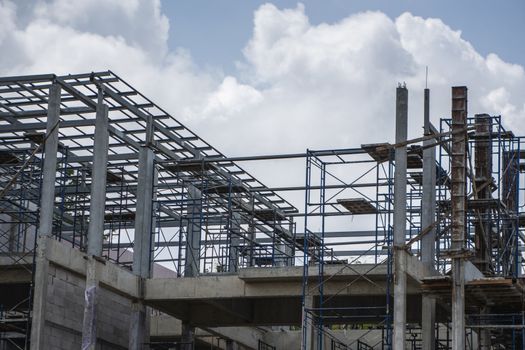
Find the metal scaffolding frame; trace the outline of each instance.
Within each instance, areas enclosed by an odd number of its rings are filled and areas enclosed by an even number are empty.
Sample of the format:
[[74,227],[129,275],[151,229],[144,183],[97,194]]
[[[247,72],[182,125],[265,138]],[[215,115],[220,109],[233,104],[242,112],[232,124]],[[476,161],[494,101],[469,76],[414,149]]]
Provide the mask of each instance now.
[[[466,169],[465,256],[452,251],[451,155],[452,121],[442,118],[439,131],[429,129],[423,138],[394,144],[370,144],[355,148],[328,150],[308,150],[304,153],[234,157],[226,157],[111,71],[63,76],[43,75],[0,78],[0,257],[25,267],[28,273],[34,274],[46,140],[52,130],[58,133],[57,163],[54,183],[52,237],[84,251],[88,249],[88,230],[94,210],[91,210],[96,116],[103,104],[108,110],[108,136],[102,251],[101,256],[146,278],[151,274],[149,267],[153,262],[165,266],[175,278],[210,274],[231,274],[244,267],[303,266],[302,329],[302,349],[323,349],[323,339],[330,339],[331,349],[393,348],[395,252],[399,248],[420,259],[423,249],[422,237],[436,229],[435,253],[430,264],[441,274],[422,281],[423,292],[436,297],[441,310],[449,310],[451,283],[449,275],[455,257],[469,262],[492,281],[465,285],[465,291],[474,301],[466,301],[466,345],[473,345],[473,333],[484,334],[485,339],[517,349],[525,344],[523,308],[520,296],[525,290],[522,278],[525,217],[525,140],[502,128],[502,117],[482,115],[466,118]],[[363,273],[347,283],[346,289],[358,280],[364,280],[378,288],[385,297],[366,305],[342,305],[337,295],[324,296],[324,284],[334,277],[325,274],[326,264],[353,271],[356,264],[367,265],[369,272],[381,265],[386,267],[385,283],[378,283]],[[302,159],[306,160],[305,185],[268,188],[240,167],[239,162]],[[8,339],[22,348],[27,348],[31,319],[32,288],[28,288],[18,299],[0,307],[0,333],[18,334]],[[394,221],[395,150],[406,146],[407,180],[404,245],[394,242]],[[423,228],[423,176],[424,152],[430,147],[436,151],[435,171],[436,223]],[[345,328],[371,328],[383,333],[379,344],[367,344],[363,337],[347,345],[334,337],[331,330]],[[450,319],[442,316],[435,321],[436,348],[448,349],[451,345]],[[52,86],[60,87],[59,124],[48,125],[48,108]],[[407,322],[405,344],[416,347],[421,343],[421,325]],[[303,212],[284,198],[289,191],[305,192]],[[493,302],[502,291],[506,294],[501,307],[481,308],[482,302]],[[147,209],[142,207],[146,188],[153,192]],[[139,228],[148,236],[137,243],[135,233]],[[149,160],[151,164],[145,175],[139,169]]]

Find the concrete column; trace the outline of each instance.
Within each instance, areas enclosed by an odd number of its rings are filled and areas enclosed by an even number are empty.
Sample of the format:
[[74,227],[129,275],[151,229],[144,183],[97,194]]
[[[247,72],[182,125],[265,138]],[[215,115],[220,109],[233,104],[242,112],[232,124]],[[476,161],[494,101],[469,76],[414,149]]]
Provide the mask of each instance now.
[[464,260],[465,252],[466,184],[466,147],[467,133],[466,129],[467,107],[467,87],[452,87],[452,133],[451,178],[452,185],[451,194],[452,218],[452,241],[451,245],[452,263],[452,350],[465,350],[465,277]]
[[315,322],[311,317],[307,319],[307,310],[314,308],[314,297],[311,295],[304,295],[303,319],[303,324],[304,322],[302,333],[303,331],[302,338],[302,342],[301,350],[314,350],[315,346]]
[[[492,190],[491,185],[487,185],[487,181],[491,181],[492,177],[492,147],[491,143],[492,123],[489,115],[485,114],[476,114],[475,119],[476,130],[475,151],[475,198],[484,199],[490,199],[492,196]],[[477,221],[475,225],[475,229],[476,265],[482,273],[489,274],[492,272],[490,260],[491,260],[490,253],[492,251],[491,226],[490,218],[491,212],[489,208],[482,211],[477,211]],[[504,164],[503,169],[507,169]]]
[[190,324],[186,322],[182,322],[182,330],[181,345],[180,349],[183,350],[194,350],[195,348],[195,327],[194,327]]
[[230,226],[230,242],[229,261],[228,272],[238,272],[239,262],[239,248],[241,240],[241,220],[242,220],[240,212],[234,211],[232,214]]
[[82,333],[82,350],[95,350],[97,334],[96,331],[96,314],[98,287],[98,278],[96,270],[97,263],[94,257],[100,257],[102,253],[106,192],[107,161],[108,153],[109,134],[108,127],[108,107],[103,102],[103,91],[99,90],[96,117],[94,143],[93,152],[91,194],[90,201],[90,217],[87,237],[88,241],[87,248],[88,260],[86,276],[85,299],[83,324]]
[[88,255],[97,256],[101,256],[102,250],[106,193],[106,186],[108,147],[109,137],[108,124],[108,107],[103,102],[103,92],[99,90],[96,118],[94,142],[93,152],[91,194],[90,201],[90,216],[87,240],[88,238],[87,251]]
[[[201,191],[197,189],[194,185],[190,184],[188,187],[188,204],[187,213],[188,219],[186,241],[186,253],[184,277],[195,277],[199,275],[200,266],[201,228],[201,217],[202,205],[201,200],[202,196]],[[195,346],[195,328],[189,322],[182,322],[182,350],[193,350]]]
[[[435,223],[436,203],[436,172],[435,151],[435,147],[430,147],[423,150],[423,184],[421,225],[424,230]],[[435,307],[436,303],[435,298],[428,295],[422,295],[422,337],[423,349],[428,350],[435,350]],[[436,231],[433,227],[421,240],[421,262],[429,269],[434,269]],[[429,109],[429,89],[424,89],[424,136],[431,135]],[[428,147],[436,141],[430,139],[423,142],[423,147]]]
[[97,302],[98,277],[97,270],[97,261],[91,256],[89,255],[86,272],[86,286],[84,298],[85,299],[83,319],[82,338],[82,343],[81,350],[95,350],[96,346],[97,335],[96,322],[97,314],[96,310]]
[[184,276],[187,277],[194,277],[198,276],[200,267],[200,260],[201,222],[201,213],[202,209],[201,196],[201,192],[194,185],[190,184],[188,186],[188,200],[187,215],[188,219],[186,238],[186,252]]
[[137,275],[144,278],[150,278],[151,274],[152,261],[151,256],[151,244],[153,225],[153,219],[154,184],[155,180],[154,153],[148,146],[143,146],[139,151],[139,165],[138,174],[137,197],[133,254],[133,272]]
[[[491,181],[493,168],[492,159],[492,148],[491,144],[492,122],[490,116],[486,114],[477,114],[475,117],[476,133],[475,148],[475,179],[476,191],[475,198],[484,199],[489,199],[492,195],[491,185],[487,186],[487,181]],[[490,219],[491,214],[490,209],[477,212],[477,220],[475,228],[476,265],[483,274],[491,273],[490,254],[492,250],[492,241],[491,237],[492,225]],[[490,329],[484,328],[479,330],[479,345],[482,350],[491,350],[491,338]],[[489,313],[488,307],[481,309],[481,314],[485,314]],[[507,169],[504,163],[503,169]]]
[[254,200],[253,195],[250,199],[250,210],[252,214],[250,214],[250,221],[248,225],[248,237],[250,241],[249,242],[249,266],[251,267],[255,266],[255,255],[256,243],[255,245],[256,237],[256,231],[255,220],[253,216],[254,210]]
[[[152,261],[151,257],[152,239],[152,233],[154,229],[153,214],[153,203],[155,199],[155,191],[156,173],[154,165],[154,153],[148,146],[143,146],[139,151],[139,163],[137,193],[137,202],[135,218],[135,227],[133,253],[133,273],[144,279],[150,278],[152,271]],[[132,309],[130,321],[129,350],[140,350],[150,348],[144,344],[149,342],[149,323],[148,310],[140,300],[132,304]]]
[[[406,240],[406,210],[407,162],[407,146],[395,147],[394,199],[394,231],[393,235],[394,251],[394,319],[393,350],[405,350],[406,319],[406,290],[407,286],[406,265],[406,256],[404,248]],[[404,87],[398,87],[396,91],[396,131],[395,140],[396,144],[401,143],[407,140],[408,106],[408,90]]]
[[226,341],[226,350],[238,350],[239,348],[238,344],[234,341],[229,339],[227,340]]
[[256,245],[255,243],[256,237],[256,233],[255,224],[252,222],[250,222],[248,228],[248,236],[250,241],[249,244],[250,249],[249,250],[249,257],[250,261],[249,262],[249,266],[251,267],[255,266],[255,249]]
[[[480,350],[491,350],[491,337],[490,330],[486,328],[483,328],[479,330],[479,346]],[[480,314],[485,316],[488,312],[488,307],[485,307],[480,310]]]
[[61,90],[59,85],[55,83],[50,87],[47,116],[47,128],[46,132],[47,138],[45,143],[44,156],[43,179],[42,177],[39,229],[37,240],[36,265],[34,279],[33,306],[31,332],[31,350],[38,350],[43,349],[43,342],[45,322],[45,315],[47,299],[47,288],[49,263],[46,257],[46,248],[47,240],[52,234],[52,227],[54,206],[58,143],[58,129],[57,124],[60,119],[60,112]]
[[147,307],[141,302],[133,302],[131,305],[130,323],[129,332],[129,350],[138,350],[149,349],[149,346],[144,344],[149,342],[149,316]]

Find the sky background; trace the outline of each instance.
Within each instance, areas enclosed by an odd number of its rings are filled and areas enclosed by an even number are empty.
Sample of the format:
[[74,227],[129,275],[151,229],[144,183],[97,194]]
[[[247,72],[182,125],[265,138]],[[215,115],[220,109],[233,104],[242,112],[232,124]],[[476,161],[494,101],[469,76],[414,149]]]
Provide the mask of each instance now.
[[[490,1],[356,0],[281,1],[269,2],[250,0],[161,0],[0,0],[0,75],[16,75],[50,73],[62,74],[112,70],[224,153],[229,156],[301,152],[307,149],[327,149],[357,147],[364,143],[392,141],[394,133],[395,89],[398,83],[406,83],[409,90],[409,137],[419,137],[422,131],[423,93],[426,79],[425,68],[429,67],[428,85],[431,90],[431,120],[438,126],[440,117],[449,117],[451,85],[469,86],[469,114],[484,113],[503,116],[504,125],[518,134],[525,134],[525,0]],[[294,184],[303,180],[303,168],[290,161],[277,177],[273,167],[267,164],[246,166],[270,186]]]
[[[463,38],[471,42],[480,54],[485,55],[495,51],[504,61],[525,65],[525,1],[519,0],[492,1],[480,0],[366,0],[307,0],[302,2],[305,6],[305,12],[312,24],[331,23],[336,22],[354,13],[365,11],[380,11],[394,18],[407,11],[418,16],[440,18],[454,30],[461,30]],[[162,9],[170,20],[169,41],[170,47],[184,46],[190,49],[196,61],[202,65],[218,65],[228,72],[234,72],[235,61],[242,60],[242,49],[252,35],[253,13],[267,1],[251,0],[235,0],[221,1],[199,0],[188,1],[170,0],[162,0]],[[298,1],[282,0],[272,2],[281,8],[294,8]]]

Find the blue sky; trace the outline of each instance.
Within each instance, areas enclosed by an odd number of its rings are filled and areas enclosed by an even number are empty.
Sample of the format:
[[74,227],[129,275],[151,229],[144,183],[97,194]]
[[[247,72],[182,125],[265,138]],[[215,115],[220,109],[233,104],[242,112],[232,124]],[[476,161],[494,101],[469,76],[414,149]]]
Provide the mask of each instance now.
[[[497,53],[504,61],[525,65],[525,0],[515,0],[491,1],[485,0],[395,0],[307,0],[301,1],[305,6],[305,12],[313,25],[324,22],[332,23],[357,12],[370,10],[383,12],[393,19],[406,11],[418,16],[440,18],[453,29],[462,31],[462,37],[472,43],[480,54],[486,55],[492,52]],[[162,10],[170,20],[170,35],[168,43],[173,48],[179,46],[188,48],[197,63],[204,66],[209,65],[220,66],[228,72],[234,70],[234,62],[242,58],[242,49],[252,35],[254,10],[268,1],[250,0],[227,0],[223,1],[205,0],[162,0]],[[299,1],[288,0],[270,1],[280,8],[294,8]]]

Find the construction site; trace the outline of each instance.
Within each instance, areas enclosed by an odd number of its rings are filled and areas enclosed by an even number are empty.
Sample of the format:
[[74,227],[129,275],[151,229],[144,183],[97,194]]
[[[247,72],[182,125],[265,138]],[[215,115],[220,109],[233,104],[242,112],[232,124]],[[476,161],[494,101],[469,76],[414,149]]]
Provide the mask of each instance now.
[[[59,349],[282,350],[525,349],[525,294],[524,263],[525,233],[525,139],[504,128],[505,116],[468,113],[468,87],[451,87],[450,100],[431,102],[448,106],[451,114],[431,123],[429,89],[424,90],[423,110],[409,120],[423,131],[416,139],[408,139],[408,87],[398,84],[391,110],[393,143],[371,139],[369,144],[292,153],[229,157],[216,149],[114,73],[109,71],[61,76],[51,74],[0,78],[0,350],[25,349]],[[303,168],[295,186],[267,186],[244,169],[254,163],[269,164],[279,179],[278,163],[299,162]]]

